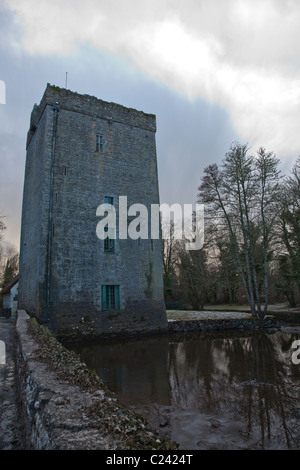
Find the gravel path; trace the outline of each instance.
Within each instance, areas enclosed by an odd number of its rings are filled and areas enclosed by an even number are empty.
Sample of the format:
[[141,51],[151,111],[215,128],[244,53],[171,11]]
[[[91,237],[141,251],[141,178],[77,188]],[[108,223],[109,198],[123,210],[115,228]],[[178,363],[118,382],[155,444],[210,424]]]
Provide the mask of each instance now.
[[196,320],[215,319],[246,318],[250,318],[251,314],[246,312],[228,311],[229,312],[219,311],[201,311],[179,310],[167,310],[168,321],[185,320]]
[[22,448],[20,422],[18,410],[16,387],[15,360],[15,320],[2,317],[0,317],[0,346],[1,350],[0,359],[0,450],[16,450]]

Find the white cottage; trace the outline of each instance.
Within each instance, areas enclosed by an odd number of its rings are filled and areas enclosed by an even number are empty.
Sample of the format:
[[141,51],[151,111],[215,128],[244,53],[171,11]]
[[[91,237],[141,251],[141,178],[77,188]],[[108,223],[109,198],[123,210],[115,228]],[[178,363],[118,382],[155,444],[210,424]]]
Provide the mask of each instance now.
[[2,295],[3,299],[3,312],[5,316],[15,316],[16,314],[17,309],[18,305],[18,275],[16,275],[2,290],[0,293]]

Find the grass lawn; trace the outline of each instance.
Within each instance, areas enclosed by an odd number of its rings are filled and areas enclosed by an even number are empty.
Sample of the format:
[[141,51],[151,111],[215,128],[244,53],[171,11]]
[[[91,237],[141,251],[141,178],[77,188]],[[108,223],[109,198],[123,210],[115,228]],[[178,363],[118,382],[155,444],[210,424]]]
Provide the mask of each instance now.
[[[230,318],[230,317],[234,318],[239,317],[243,318],[247,318],[251,317],[251,313],[249,305],[239,305],[220,304],[216,305],[209,305],[205,306],[203,310],[179,310],[167,309],[167,316],[169,321],[182,320],[194,320],[207,319]],[[287,304],[273,304],[269,305],[268,310],[267,316],[270,315],[275,314],[275,312],[290,313],[300,313],[299,307],[295,309],[289,308]]]
[[250,309],[249,305],[245,304],[246,305],[239,305],[231,304],[233,305],[225,304],[219,304],[217,305],[205,305],[204,307],[204,311],[246,311],[246,312],[250,311]]

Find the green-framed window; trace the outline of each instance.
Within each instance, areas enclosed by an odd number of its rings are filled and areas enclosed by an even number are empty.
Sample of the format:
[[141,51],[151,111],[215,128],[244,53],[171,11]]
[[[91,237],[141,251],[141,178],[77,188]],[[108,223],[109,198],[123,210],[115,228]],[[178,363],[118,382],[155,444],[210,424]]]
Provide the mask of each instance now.
[[102,310],[120,310],[120,306],[119,285],[102,285]]

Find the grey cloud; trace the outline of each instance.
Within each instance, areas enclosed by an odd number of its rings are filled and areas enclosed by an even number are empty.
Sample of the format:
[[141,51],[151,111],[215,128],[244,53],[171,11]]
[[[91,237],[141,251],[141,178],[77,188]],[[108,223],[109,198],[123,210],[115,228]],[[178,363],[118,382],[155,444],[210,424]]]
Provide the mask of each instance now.
[[[238,51],[250,52],[250,43],[244,44],[243,48],[233,47],[235,37],[243,39],[229,30],[227,24],[234,21],[229,10],[217,8],[215,1],[155,2],[134,0],[102,2],[89,0],[85,2],[86,8],[99,5],[107,22],[108,30],[91,35],[96,40],[77,44],[70,54],[57,54],[30,53],[22,47],[22,25],[16,21],[16,16],[8,9],[0,11],[0,62],[1,66],[0,79],[5,81],[7,89],[7,105],[0,105],[0,210],[6,212],[8,229],[6,239],[18,244],[25,155],[25,144],[31,110],[34,103],[39,101],[48,82],[61,86],[65,85],[65,73],[68,72],[68,87],[74,91],[90,94],[105,100],[115,102],[157,115],[157,148],[161,202],[195,203],[196,191],[204,167],[210,162],[221,161],[233,140],[243,141],[236,124],[243,119],[246,128],[250,119],[259,126],[261,122],[250,114],[262,103],[253,103],[254,108],[249,109],[250,100],[243,107],[231,108],[235,98],[234,90],[229,83],[227,96],[223,97],[225,84],[221,83],[219,93],[213,93],[211,104],[206,98],[200,76],[197,86],[198,99],[188,100],[183,89],[178,86],[176,91],[170,87],[170,75],[165,73],[164,64],[157,60],[150,63],[146,50],[139,50],[139,43],[130,43],[128,38],[134,28],[144,22],[149,28],[167,18],[177,18],[186,28],[186,32],[195,33],[199,37],[207,35],[215,36],[222,46],[219,51],[215,49],[215,56],[221,66],[226,60],[238,63],[242,60]],[[277,122],[284,116],[281,141],[288,145],[289,136],[288,132],[290,115],[288,108],[274,122],[272,133],[276,131]],[[58,36],[58,48],[63,49],[58,28],[54,26],[52,32]],[[78,39],[75,33],[76,28],[83,27],[79,20],[72,27],[74,40]],[[287,150],[285,155],[292,165],[295,154]],[[216,69],[212,77],[218,76],[220,71]],[[260,145],[269,146],[263,139]],[[226,4],[232,5],[236,2],[229,0]],[[57,6],[60,2],[47,3]],[[14,0],[10,4],[22,3]],[[70,25],[66,17],[65,25]],[[294,113],[293,122],[298,117]],[[294,148],[298,144],[295,137]],[[268,148],[274,151],[278,153],[276,148]],[[174,84],[179,83],[175,76]]]

